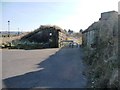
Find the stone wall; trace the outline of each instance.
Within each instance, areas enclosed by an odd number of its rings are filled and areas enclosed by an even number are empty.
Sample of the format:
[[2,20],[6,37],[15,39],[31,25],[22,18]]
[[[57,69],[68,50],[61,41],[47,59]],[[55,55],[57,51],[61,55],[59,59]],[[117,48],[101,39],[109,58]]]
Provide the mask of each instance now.
[[83,45],[85,52],[85,60],[89,66],[89,68],[88,73],[90,78],[89,85],[91,87],[119,87],[118,80],[118,57],[117,59],[118,53],[118,13],[115,11],[109,11],[111,12],[106,12],[101,14],[101,17],[98,22],[93,23],[88,29],[83,32]]
[[41,43],[48,44],[50,48],[53,48],[62,47],[62,43],[60,43],[64,40],[66,40],[66,34],[63,29],[59,27],[54,25],[55,26],[49,25],[41,25],[40,28],[39,28],[33,32],[22,38],[22,39],[26,39],[32,42],[36,42]]

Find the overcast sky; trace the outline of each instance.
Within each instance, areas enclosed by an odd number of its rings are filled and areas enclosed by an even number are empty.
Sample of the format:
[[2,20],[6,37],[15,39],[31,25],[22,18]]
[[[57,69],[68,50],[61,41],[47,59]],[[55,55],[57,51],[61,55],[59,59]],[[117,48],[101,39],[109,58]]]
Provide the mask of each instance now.
[[[32,31],[42,25],[46,24],[57,25],[64,29],[71,29],[77,32],[81,29],[85,30],[86,29],[94,22],[99,20],[100,16],[100,15],[102,12],[113,11],[113,10],[118,11],[118,1],[120,0],[65,0],[33,0],[18,0],[15,2],[16,0],[2,0],[2,30],[7,31],[8,25],[8,19],[10,22],[10,30],[13,31],[13,30],[15,31],[19,29],[21,31]],[[1,3],[0,5],[1,7]]]

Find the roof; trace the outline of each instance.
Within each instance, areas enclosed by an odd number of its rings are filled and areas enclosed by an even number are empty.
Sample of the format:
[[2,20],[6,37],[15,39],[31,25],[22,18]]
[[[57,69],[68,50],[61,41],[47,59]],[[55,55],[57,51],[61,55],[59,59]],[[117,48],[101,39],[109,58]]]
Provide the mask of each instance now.
[[90,32],[88,31],[93,31],[94,30],[93,27],[96,27],[98,22],[94,22],[94,23],[87,28],[87,29],[82,32],[83,33]]
[[53,29],[64,33],[66,32],[61,28],[59,26],[53,25],[41,25],[39,28],[43,30],[43,29],[48,28],[48,29],[51,28],[55,28]]

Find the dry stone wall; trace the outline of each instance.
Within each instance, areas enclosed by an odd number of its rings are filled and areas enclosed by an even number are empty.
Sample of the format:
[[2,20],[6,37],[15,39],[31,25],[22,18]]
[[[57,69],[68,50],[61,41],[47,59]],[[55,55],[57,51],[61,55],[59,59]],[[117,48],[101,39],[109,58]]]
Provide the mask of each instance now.
[[89,75],[90,80],[89,83],[89,87],[112,87],[117,88],[119,87],[118,76],[118,12],[114,11],[109,11],[111,12],[105,12],[101,14],[101,17],[98,22],[93,23],[88,29],[82,32],[83,34],[83,45],[85,52],[85,60],[89,66],[90,68],[87,72]]

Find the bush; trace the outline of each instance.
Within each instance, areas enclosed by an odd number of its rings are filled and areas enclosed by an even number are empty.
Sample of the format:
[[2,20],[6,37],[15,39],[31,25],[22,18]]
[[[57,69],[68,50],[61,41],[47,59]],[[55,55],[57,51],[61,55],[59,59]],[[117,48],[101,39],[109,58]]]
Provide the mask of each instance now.
[[9,48],[12,49],[26,49],[24,50],[33,49],[40,49],[44,48],[42,43],[37,43],[26,41],[22,41],[16,40],[12,42],[13,45]]

